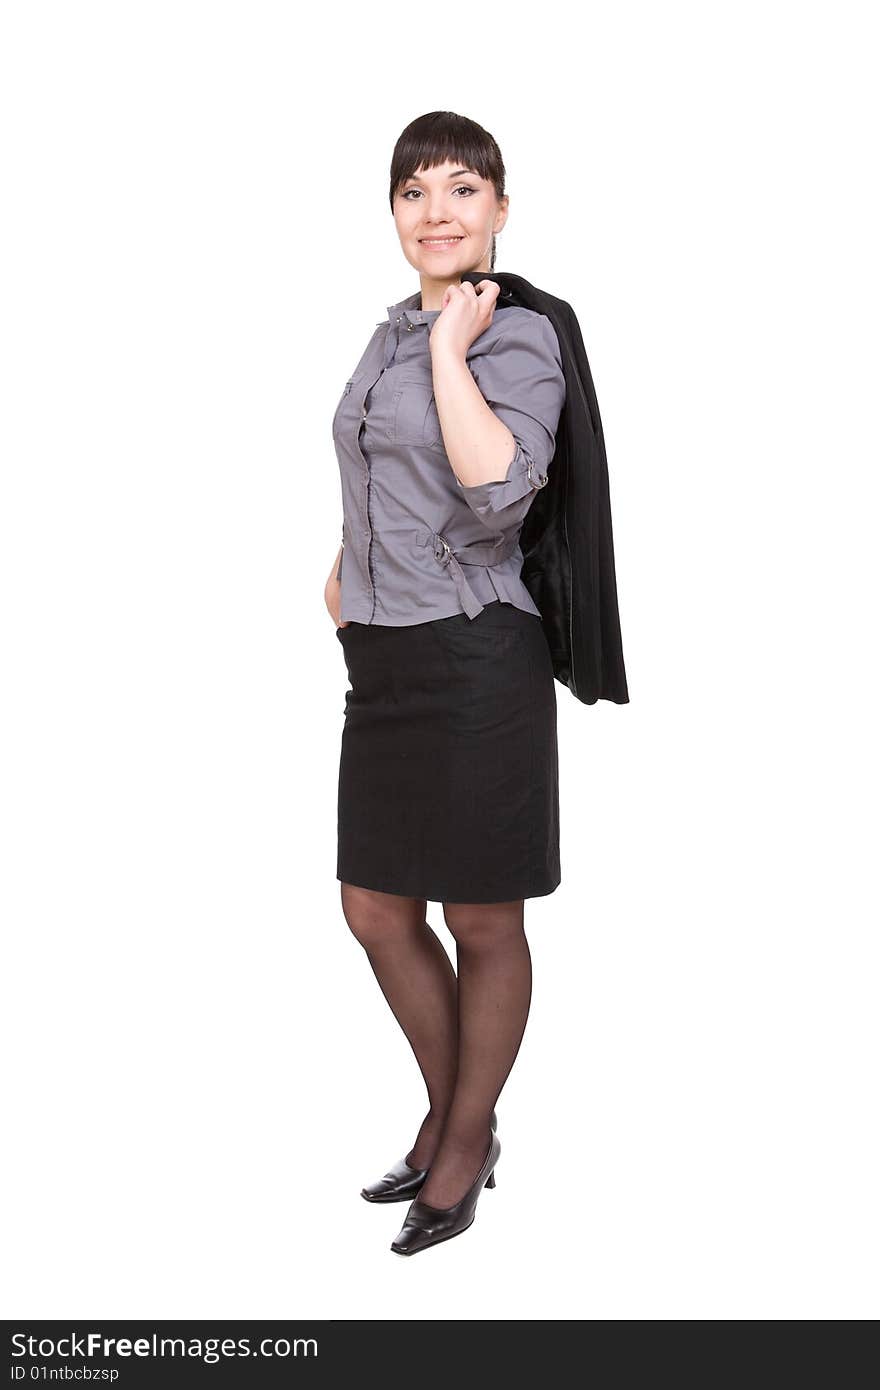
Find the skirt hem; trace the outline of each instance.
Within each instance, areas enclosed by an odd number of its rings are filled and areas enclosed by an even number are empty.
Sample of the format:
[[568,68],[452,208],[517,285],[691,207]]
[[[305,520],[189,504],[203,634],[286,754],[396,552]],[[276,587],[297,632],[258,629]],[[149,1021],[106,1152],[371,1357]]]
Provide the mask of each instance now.
[[467,903],[482,904],[523,900],[548,896],[554,892],[561,884],[561,877],[543,886],[535,885],[514,892],[496,893],[485,897],[485,893],[464,895],[459,892],[439,894],[421,890],[416,891],[411,886],[404,888],[397,886],[392,887],[385,883],[356,881],[355,877],[338,871],[336,875],[337,881],[371,891],[441,903]]

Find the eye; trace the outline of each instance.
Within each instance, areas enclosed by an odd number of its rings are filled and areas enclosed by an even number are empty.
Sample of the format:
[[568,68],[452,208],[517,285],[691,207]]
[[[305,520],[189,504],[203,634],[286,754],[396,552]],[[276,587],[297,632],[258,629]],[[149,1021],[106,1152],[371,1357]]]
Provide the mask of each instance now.
[[[463,192],[469,194],[474,194],[478,191],[471,186],[465,185],[461,185],[452,191],[456,193]],[[414,201],[408,196],[413,193],[417,194],[421,197],[421,190],[414,188],[410,188],[401,195],[404,200]]]

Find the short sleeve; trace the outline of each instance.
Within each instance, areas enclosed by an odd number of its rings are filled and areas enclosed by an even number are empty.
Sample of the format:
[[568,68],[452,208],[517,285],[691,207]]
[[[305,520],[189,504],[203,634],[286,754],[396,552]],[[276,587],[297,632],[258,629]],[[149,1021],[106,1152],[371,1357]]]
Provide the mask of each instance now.
[[523,521],[536,491],[546,483],[555,448],[557,428],[565,400],[566,385],[557,335],[546,314],[517,315],[488,351],[468,364],[485,401],[514,436],[515,450],[504,478],[469,486],[457,483],[462,496],[476,516],[493,530],[513,528]]

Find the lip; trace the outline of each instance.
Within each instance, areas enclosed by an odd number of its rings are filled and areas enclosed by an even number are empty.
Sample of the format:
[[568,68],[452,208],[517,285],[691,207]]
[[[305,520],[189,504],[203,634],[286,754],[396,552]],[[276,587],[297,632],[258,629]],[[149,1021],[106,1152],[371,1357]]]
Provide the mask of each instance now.
[[450,246],[458,244],[465,237],[462,236],[439,238],[419,238],[420,244],[427,245],[429,249],[433,248],[438,249],[445,249]]

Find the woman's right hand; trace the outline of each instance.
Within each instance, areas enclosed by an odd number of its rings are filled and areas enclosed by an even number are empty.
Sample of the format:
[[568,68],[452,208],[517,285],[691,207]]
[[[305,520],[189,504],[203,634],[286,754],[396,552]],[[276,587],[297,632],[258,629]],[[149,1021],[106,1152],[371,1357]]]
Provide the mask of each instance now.
[[341,605],[341,581],[336,577],[339,572],[342,554],[342,547],[340,547],[325,586],[324,596],[327,609],[337,628],[348,626],[348,622],[340,622],[339,617]]

